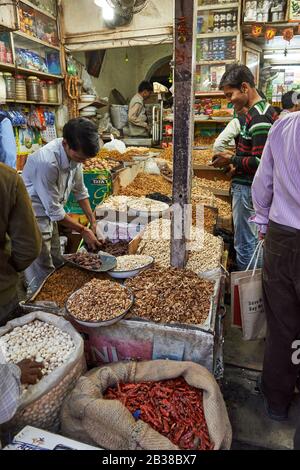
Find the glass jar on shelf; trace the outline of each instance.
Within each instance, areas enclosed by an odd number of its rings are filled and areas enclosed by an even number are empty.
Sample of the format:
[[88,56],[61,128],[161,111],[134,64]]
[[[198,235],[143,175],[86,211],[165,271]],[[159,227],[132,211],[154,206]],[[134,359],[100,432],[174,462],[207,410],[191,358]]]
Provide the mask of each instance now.
[[16,75],[15,79],[16,93],[16,100],[21,101],[27,101],[27,97],[26,84],[25,78],[21,75]]
[[41,100],[43,103],[47,103],[49,98],[48,90],[48,86],[46,81],[42,81],[40,82],[41,86]]
[[12,74],[7,72],[8,73],[3,73],[4,81],[5,79],[6,89],[6,98],[9,100],[15,100],[16,98],[16,86],[15,79]]
[[51,103],[58,103],[58,91],[57,84],[53,81],[48,81],[48,102]]
[[41,87],[40,80],[35,76],[31,76],[27,78],[27,95],[28,101],[37,101],[35,102],[41,101]]

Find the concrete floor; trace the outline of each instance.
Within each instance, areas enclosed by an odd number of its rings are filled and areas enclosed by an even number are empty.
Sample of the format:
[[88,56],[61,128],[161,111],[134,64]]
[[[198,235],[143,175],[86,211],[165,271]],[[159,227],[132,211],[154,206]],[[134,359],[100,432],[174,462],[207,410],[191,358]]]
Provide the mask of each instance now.
[[231,317],[229,312],[226,317],[225,328],[224,358],[225,366],[224,378],[221,385],[233,430],[233,442],[232,449],[256,450],[261,449],[292,449],[295,429],[300,416],[300,394],[296,395],[290,411],[288,421],[281,423],[272,420],[266,415],[262,398],[256,389],[256,381],[261,372],[264,348],[264,341],[243,341],[240,329],[231,326]]

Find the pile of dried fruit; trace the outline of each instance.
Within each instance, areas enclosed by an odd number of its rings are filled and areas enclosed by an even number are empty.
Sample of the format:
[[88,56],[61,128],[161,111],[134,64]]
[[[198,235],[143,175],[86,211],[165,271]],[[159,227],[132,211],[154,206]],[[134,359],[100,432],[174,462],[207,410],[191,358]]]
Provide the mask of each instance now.
[[229,180],[223,180],[219,178],[218,179],[210,180],[206,178],[197,178],[199,181],[199,185],[204,187],[208,187],[217,190],[224,190],[229,191],[231,186],[231,181]]
[[125,285],[133,291],[136,299],[134,306],[130,313],[130,317],[138,317],[161,323],[176,323],[203,324],[207,319],[210,309],[211,299],[214,289],[213,283],[201,279],[192,271],[173,268],[166,268],[155,265],[153,268],[144,271],[135,278],[127,280]]
[[135,417],[147,423],[158,432],[166,437],[174,444],[183,450],[212,450],[214,446],[210,439],[207,424],[205,418],[203,406],[203,391],[191,386],[181,377],[176,379],[167,380],[159,382],[146,382],[134,384],[121,384],[116,388],[108,388],[103,398],[114,400],[119,400]]
[[32,359],[43,364],[42,375],[46,376],[65,363],[75,347],[71,337],[68,333],[62,331],[54,325],[35,320],[31,323],[25,325],[21,327],[16,327],[9,333],[0,338],[0,348],[6,361],[12,363],[18,363],[25,359]]
[[69,255],[67,255],[66,258],[68,261],[72,261],[73,263],[78,264],[78,266],[93,270],[96,270],[101,268],[102,264],[101,258],[96,254],[84,252],[79,252]]
[[[190,241],[187,246],[189,253],[188,262],[186,268],[198,273],[208,271],[220,267],[221,259],[223,251],[223,244],[222,239],[195,227],[192,227]],[[171,225],[169,220],[160,219],[150,223],[146,228],[138,248],[137,253],[152,256],[160,266],[170,267],[170,255],[171,245],[170,241],[171,233]]]
[[114,269],[113,271],[115,272],[128,271],[139,269],[151,264],[153,262],[153,258],[149,256],[137,255],[124,255],[126,256],[121,256],[117,258],[117,265]]
[[74,296],[67,301],[67,310],[77,319],[81,321],[93,322],[110,320],[121,315],[130,307],[132,302],[128,291],[121,286],[120,284],[106,280],[92,279],[91,281],[84,285],[82,289],[74,293]]
[[207,165],[211,163],[213,155],[213,153],[212,149],[205,149],[203,150],[194,150],[193,153],[193,160],[194,164],[205,165]]
[[89,159],[84,162],[83,167],[85,172],[94,172],[104,170],[112,171],[120,166],[119,162],[111,160],[107,160],[100,157],[95,157],[90,159]]
[[145,196],[150,193],[155,192],[159,192],[163,194],[168,196],[172,194],[172,184],[165,180],[162,176],[140,173],[130,185],[125,188],[124,187],[120,189],[120,195],[135,196],[139,197],[141,196]]
[[173,161],[173,147],[171,146],[166,148],[159,154],[159,158],[165,160]]
[[47,301],[55,302],[60,308],[64,307],[65,303],[71,294],[95,277],[102,276],[99,274],[91,273],[82,270],[78,270],[77,268],[66,265],[56,271],[48,278],[35,300],[40,302]]
[[132,156],[131,154],[121,153],[115,150],[114,151],[110,151],[106,149],[102,148],[98,154],[97,157],[101,159],[105,159],[114,160],[118,162],[131,162],[132,160]]
[[216,136],[214,135],[210,136],[197,136],[194,140],[194,146],[202,146],[211,145],[215,142]]
[[218,208],[219,212],[219,216],[224,217],[229,217],[232,215],[231,206],[230,202],[224,201],[219,197],[213,194],[212,190],[207,189],[203,189],[202,184],[202,179],[195,177],[193,178],[192,195],[192,202],[194,207],[197,204],[203,204]]
[[111,210],[109,211],[124,212],[132,211],[141,212],[161,212],[167,209],[166,204],[159,201],[141,196],[142,197],[132,196],[111,196],[106,199],[104,203],[98,206],[98,216],[100,210],[103,211]]
[[110,254],[116,257],[127,255],[129,250],[129,242],[125,241],[120,241],[116,243],[112,243],[111,241],[107,240],[104,242],[102,242],[100,249],[105,252]]

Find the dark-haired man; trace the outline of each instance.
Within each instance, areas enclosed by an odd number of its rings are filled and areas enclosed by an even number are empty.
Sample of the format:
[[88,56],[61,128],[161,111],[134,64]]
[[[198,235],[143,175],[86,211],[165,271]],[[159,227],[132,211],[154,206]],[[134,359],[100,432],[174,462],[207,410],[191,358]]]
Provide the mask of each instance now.
[[234,156],[226,152],[216,155],[213,166],[222,168],[231,165],[235,168],[232,184],[233,213],[235,236],[235,247],[237,255],[237,268],[242,271],[246,269],[250,261],[256,246],[258,238],[258,231],[254,224],[247,222],[254,214],[251,193],[251,186],[267,139],[268,133],[277,116],[276,112],[267,101],[263,100],[255,87],[254,77],[250,70],[244,65],[233,65],[221,78],[220,89],[224,91],[225,96],[234,106],[236,112],[240,113],[243,108],[248,108],[246,121],[241,130],[237,150]]
[[283,95],[282,98],[282,107],[283,109],[280,115],[280,119],[293,112],[296,112],[300,110],[300,94],[293,90],[291,90]]
[[[100,246],[95,234],[95,219],[90,205],[88,192],[84,184],[82,167],[81,163],[97,154],[100,146],[97,127],[89,120],[82,118],[78,118],[69,121],[65,126],[63,132],[63,138],[56,139],[29,157],[23,171],[23,177],[43,238],[42,251],[39,257],[25,272],[26,280],[31,291],[35,291],[50,272],[62,262],[57,222],[80,233],[89,247],[95,249]],[[89,221],[92,229],[87,228],[73,220],[65,211],[64,207],[72,191],[75,197]]]
[[153,91],[153,87],[150,82],[144,81],[139,84],[138,92],[130,101],[128,118],[129,124],[129,132],[130,136],[134,136],[145,137],[149,136],[150,132],[144,101],[148,99]]

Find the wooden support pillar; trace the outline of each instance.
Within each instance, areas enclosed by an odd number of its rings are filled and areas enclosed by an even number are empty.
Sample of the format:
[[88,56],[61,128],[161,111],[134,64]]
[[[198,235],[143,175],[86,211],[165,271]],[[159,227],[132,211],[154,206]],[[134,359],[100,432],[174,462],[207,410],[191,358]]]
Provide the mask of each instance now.
[[184,268],[187,261],[186,243],[191,225],[191,220],[186,209],[191,202],[192,166],[192,152],[194,136],[194,79],[195,65],[197,0],[175,0],[174,50],[174,84],[175,92],[174,109],[173,150],[174,154],[173,163],[174,167],[173,184],[173,203],[174,211],[172,220],[171,241],[171,263],[173,267]]

